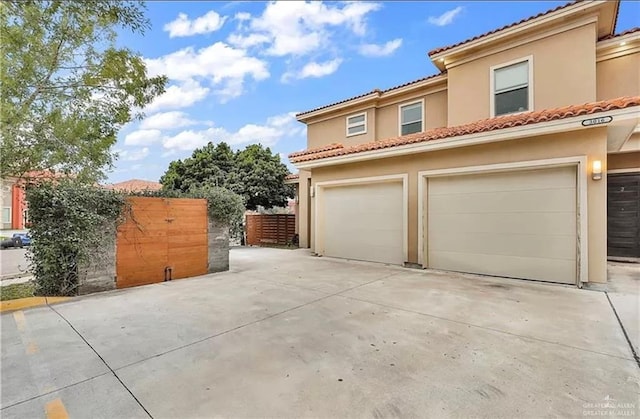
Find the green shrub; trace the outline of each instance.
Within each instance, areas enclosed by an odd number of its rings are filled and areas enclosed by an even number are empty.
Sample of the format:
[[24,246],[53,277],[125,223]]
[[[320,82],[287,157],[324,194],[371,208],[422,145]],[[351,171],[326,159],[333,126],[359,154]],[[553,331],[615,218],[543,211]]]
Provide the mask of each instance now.
[[[69,179],[54,182],[45,182],[29,185],[26,192],[31,225],[30,232],[32,243],[27,253],[34,277],[36,295],[75,295],[79,282],[79,266],[86,266],[91,263],[97,263],[103,255],[100,249],[104,247],[104,240],[115,240],[115,230],[118,224],[124,221],[124,216],[129,209],[124,194],[99,187],[80,183]],[[146,191],[128,195],[173,198],[207,198],[208,208],[208,217],[215,222],[235,228],[241,228],[244,202],[242,197],[226,189],[217,187],[204,187],[184,193],[172,191]]]
[[28,185],[26,191],[26,198],[29,207],[30,231],[32,242],[27,254],[34,277],[36,295],[59,295],[63,296],[76,294],[79,283],[79,266],[94,261],[102,256],[98,250],[105,239],[105,231],[114,232],[116,225],[122,221],[126,202],[123,194],[95,186],[83,184],[71,179],[63,179],[55,182],[46,181]]

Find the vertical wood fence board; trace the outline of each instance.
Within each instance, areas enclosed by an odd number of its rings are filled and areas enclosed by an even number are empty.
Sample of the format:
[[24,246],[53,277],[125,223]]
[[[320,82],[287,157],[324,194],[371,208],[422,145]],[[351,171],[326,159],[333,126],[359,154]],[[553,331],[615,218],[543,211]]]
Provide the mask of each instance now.
[[[207,211],[206,199],[196,199],[142,197],[128,197],[128,203],[130,208],[125,222],[118,227],[116,251],[116,288],[122,288],[165,281],[171,273],[171,279],[175,279],[206,274],[208,266]],[[170,267],[170,272],[165,269]]]

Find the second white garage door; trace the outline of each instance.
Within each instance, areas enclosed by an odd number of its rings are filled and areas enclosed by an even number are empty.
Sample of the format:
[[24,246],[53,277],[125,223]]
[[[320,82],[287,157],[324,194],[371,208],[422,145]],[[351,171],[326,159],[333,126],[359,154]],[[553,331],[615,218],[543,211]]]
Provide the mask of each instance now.
[[576,283],[577,226],[576,213],[576,167],[558,168],[429,178],[427,185],[427,219],[426,250],[427,264],[430,268],[572,284]]
[[394,264],[404,263],[403,238],[403,210],[403,182],[391,182],[323,188],[323,203],[318,210],[322,212],[322,228],[323,254],[327,256]]

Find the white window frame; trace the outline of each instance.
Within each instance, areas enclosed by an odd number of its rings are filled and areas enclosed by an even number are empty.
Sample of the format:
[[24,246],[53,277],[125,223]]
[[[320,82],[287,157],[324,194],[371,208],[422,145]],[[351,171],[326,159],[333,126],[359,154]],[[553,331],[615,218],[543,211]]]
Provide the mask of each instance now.
[[[367,132],[367,111],[363,112],[346,116],[346,137],[348,137],[366,134]],[[357,123],[353,124],[348,121],[352,118],[358,117],[360,116],[364,116],[364,121],[361,123]],[[349,133],[349,128],[360,126],[361,125],[363,125],[364,129],[363,131],[355,133]]]
[[[398,104],[398,135],[402,137],[402,108],[408,106],[413,105],[417,103],[421,104],[422,113],[421,118],[421,127],[420,132],[424,132],[425,124],[425,111],[424,98],[417,100],[413,100],[409,102],[406,102]],[[405,134],[408,135],[410,134]]]
[[2,207],[3,213],[4,215],[4,210],[8,209],[9,217],[8,221],[5,221],[3,217],[2,222],[2,224],[8,224],[12,223],[12,207]]
[[513,115],[533,111],[534,109],[534,79],[533,75],[534,71],[533,60],[533,54],[525,57],[520,58],[494,66],[490,67],[489,75],[490,79],[490,114],[491,118],[496,117],[495,112],[495,71],[516,64],[527,62],[528,64],[528,109],[521,112],[514,112],[500,115],[498,116]]

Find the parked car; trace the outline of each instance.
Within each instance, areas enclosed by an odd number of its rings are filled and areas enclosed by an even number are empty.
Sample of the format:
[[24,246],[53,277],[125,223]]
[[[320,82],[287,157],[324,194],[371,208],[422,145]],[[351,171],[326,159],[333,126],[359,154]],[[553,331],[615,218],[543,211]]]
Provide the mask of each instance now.
[[31,238],[28,233],[14,233],[13,236],[13,238],[19,237],[21,240],[23,245],[26,246],[30,246],[31,244]]
[[13,237],[8,239],[3,239],[0,243],[0,248],[4,249],[9,248],[21,248],[23,247],[23,243],[21,237]]

